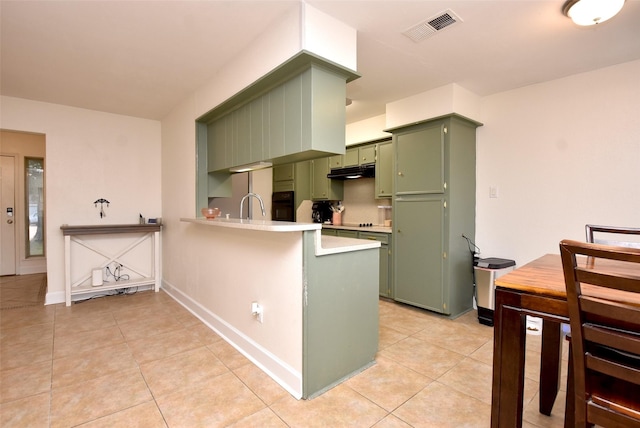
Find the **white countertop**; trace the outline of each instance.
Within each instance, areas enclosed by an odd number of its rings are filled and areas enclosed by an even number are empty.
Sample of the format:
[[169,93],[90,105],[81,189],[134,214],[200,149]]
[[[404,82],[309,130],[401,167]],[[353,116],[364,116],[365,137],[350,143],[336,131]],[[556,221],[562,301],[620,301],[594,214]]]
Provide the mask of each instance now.
[[232,218],[228,219],[224,218],[217,218],[212,220],[208,220],[204,218],[181,218],[180,221],[199,224],[209,227],[219,227],[249,230],[275,232],[292,232],[315,231],[314,237],[315,251],[315,255],[318,256],[341,253],[377,248],[381,246],[380,241],[375,241],[323,235],[321,233],[322,224],[316,223],[288,222],[277,221],[253,220]]
[[348,252],[377,248],[381,247],[381,243],[377,241],[349,238],[325,235],[322,235],[320,230],[316,232],[315,239],[315,250],[316,256]]
[[321,230],[321,224],[313,223],[291,222],[276,221],[240,219],[236,218],[218,218],[210,220],[203,217],[197,218],[181,218],[180,221],[200,224],[208,226],[231,228],[250,230],[276,232],[298,232],[310,230]]

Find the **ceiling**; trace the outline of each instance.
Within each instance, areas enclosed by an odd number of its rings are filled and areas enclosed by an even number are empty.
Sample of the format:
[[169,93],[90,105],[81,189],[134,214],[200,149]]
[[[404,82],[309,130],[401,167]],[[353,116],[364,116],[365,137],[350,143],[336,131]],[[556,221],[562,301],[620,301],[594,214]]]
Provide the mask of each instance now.
[[[14,1],[0,0],[0,93],[4,95],[159,120],[183,99],[216,75],[218,71],[283,16],[299,7],[299,0],[126,1],[77,0],[73,1]],[[387,103],[451,83],[482,96],[625,62],[640,59],[640,0],[627,0],[622,12],[610,21],[588,28],[577,27],[560,12],[564,1],[493,0],[445,1],[358,0],[354,1],[306,0],[308,4],[358,30],[358,72],[363,76],[347,85],[347,96],[354,101],[347,109],[347,121],[351,122],[382,114]],[[407,29],[447,10],[459,17],[460,21],[417,43],[401,33]]]

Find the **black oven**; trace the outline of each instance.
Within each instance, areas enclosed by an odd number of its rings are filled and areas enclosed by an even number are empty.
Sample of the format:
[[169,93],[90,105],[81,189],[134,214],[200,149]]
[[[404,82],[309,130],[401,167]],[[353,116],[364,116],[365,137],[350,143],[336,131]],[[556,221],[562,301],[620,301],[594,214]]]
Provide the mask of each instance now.
[[284,221],[295,222],[294,191],[284,191],[282,192],[274,192],[272,195],[272,221]]

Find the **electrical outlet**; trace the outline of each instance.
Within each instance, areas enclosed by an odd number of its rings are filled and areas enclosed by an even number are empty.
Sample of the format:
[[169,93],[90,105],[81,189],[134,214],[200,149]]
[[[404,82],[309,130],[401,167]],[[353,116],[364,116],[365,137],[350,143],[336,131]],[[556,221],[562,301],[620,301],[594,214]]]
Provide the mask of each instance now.
[[252,314],[257,321],[261,323],[263,322],[263,308],[259,303],[254,301],[255,302],[252,302],[251,308]]

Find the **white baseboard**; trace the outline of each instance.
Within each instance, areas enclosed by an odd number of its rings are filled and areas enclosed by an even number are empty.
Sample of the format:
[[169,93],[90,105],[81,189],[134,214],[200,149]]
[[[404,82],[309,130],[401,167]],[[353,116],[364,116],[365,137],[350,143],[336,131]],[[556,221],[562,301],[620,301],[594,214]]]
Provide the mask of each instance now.
[[57,291],[55,292],[47,292],[45,298],[45,305],[57,304],[61,303],[65,304],[65,292],[63,291]]
[[163,279],[161,287],[164,291],[198,318],[227,342],[260,368],[274,380],[289,392],[295,398],[299,400],[302,396],[302,374],[294,369],[222,319],[167,282]]
[[[55,292],[47,292],[45,299],[45,305],[65,303],[65,291],[57,291]],[[85,300],[97,296],[101,295],[105,295],[105,293],[110,293],[111,291],[103,291],[99,292],[90,292],[84,293],[80,295],[72,296],[72,302],[74,301]],[[137,286],[137,290],[138,292],[150,290],[155,287],[152,285],[143,285],[141,286]]]

